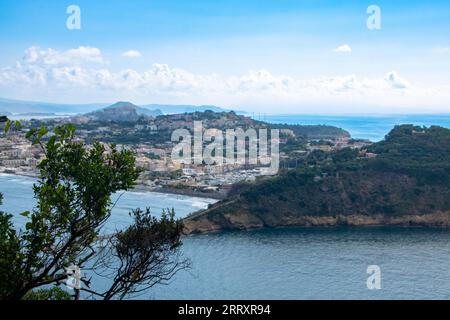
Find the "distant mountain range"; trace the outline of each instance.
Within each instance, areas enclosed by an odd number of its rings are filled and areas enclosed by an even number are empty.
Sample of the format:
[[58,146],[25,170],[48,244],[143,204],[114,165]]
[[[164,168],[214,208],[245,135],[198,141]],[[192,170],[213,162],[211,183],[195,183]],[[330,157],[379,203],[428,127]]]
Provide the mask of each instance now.
[[160,110],[165,114],[177,114],[197,112],[203,112],[208,110],[216,112],[231,111],[231,110],[221,108],[216,106],[210,105],[202,105],[198,106],[192,105],[168,105],[154,104],[150,104],[148,105],[144,105],[141,107],[146,108],[152,110]]
[[[63,104],[43,102],[25,101],[0,98],[0,114],[4,115],[19,114],[83,114],[93,112],[99,109],[115,105],[110,103],[73,104]],[[175,105],[153,104],[137,106],[136,105],[138,114],[145,114],[146,111],[153,112],[158,111],[164,114],[188,113],[198,111],[202,112],[208,110],[217,112],[226,111],[230,111],[216,106],[208,105],[197,106],[193,105]]]
[[60,104],[43,102],[25,101],[8,99],[0,98],[0,113],[5,114],[37,114],[35,113],[43,114],[72,113],[84,113],[93,111],[100,108],[107,106],[111,104],[105,103],[81,104]]

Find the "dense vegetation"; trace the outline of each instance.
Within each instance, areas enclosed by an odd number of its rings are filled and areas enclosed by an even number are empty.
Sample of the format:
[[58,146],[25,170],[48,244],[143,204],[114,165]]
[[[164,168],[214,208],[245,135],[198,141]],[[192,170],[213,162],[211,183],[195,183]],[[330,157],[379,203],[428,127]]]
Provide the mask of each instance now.
[[420,127],[409,125],[395,127],[387,136],[385,140],[370,147],[368,151],[381,155],[368,164],[378,170],[382,170],[403,173],[413,176],[424,183],[429,183],[433,184],[437,183],[448,184],[450,181],[450,130],[437,126],[433,126],[427,129]]
[[313,139],[317,140],[322,139],[334,139],[338,137],[350,137],[350,134],[346,131],[340,128],[332,126],[326,125],[300,125],[278,124],[271,124],[271,127],[281,129],[289,129],[293,131],[296,136],[300,136],[304,137],[308,139]]

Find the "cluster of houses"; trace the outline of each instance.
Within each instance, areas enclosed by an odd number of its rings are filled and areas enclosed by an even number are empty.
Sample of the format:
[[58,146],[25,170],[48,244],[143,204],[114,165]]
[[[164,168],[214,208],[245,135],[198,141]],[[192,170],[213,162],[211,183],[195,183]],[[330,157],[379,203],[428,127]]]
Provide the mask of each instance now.
[[7,135],[1,132],[0,137],[0,171],[6,172],[27,173],[32,173],[35,169],[42,156],[42,152],[37,146],[33,146],[23,135]]
[[166,189],[192,191],[206,193],[215,193],[216,195],[225,194],[230,190],[233,184],[244,181],[250,182],[255,181],[257,177],[261,175],[260,168],[244,169],[231,166],[188,166],[183,168],[179,169],[177,178],[162,176],[152,180],[146,179],[140,182],[156,190],[159,189]]

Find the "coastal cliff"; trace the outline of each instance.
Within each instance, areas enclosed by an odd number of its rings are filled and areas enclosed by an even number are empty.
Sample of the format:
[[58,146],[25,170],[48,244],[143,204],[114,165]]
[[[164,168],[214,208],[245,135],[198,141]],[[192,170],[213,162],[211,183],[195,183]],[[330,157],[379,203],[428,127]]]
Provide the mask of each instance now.
[[213,205],[208,209],[194,214],[184,220],[186,233],[198,233],[225,230],[289,226],[336,226],[340,225],[363,226],[377,226],[384,225],[450,227],[450,130],[439,127],[425,128],[406,125],[394,128],[383,141],[374,144],[364,150],[346,149],[326,154],[311,154],[308,161],[303,168],[281,172],[277,177],[265,179],[256,183],[237,186],[238,192],[232,192],[230,197]]

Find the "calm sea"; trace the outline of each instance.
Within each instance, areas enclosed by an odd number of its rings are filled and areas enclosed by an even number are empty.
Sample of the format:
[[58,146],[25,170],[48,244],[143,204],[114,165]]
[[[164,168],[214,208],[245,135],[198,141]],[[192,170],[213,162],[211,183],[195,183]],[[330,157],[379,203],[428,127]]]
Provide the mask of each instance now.
[[254,118],[273,123],[299,124],[308,125],[316,125],[318,124],[336,126],[347,130],[354,138],[367,139],[374,141],[382,140],[387,133],[396,125],[405,124],[411,124],[423,126],[437,125],[450,128],[450,115],[391,115],[381,116],[377,115],[369,116],[333,116],[311,115],[268,115]]
[[[450,230],[443,229],[359,228],[282,228],[241,232],[229,232],[191,236],[184,238],[183,255],[192,261],[192,269],[178,273],[169,285],[155,287],[138,298],[145,299],[407,299],[450,299]],[[180,217],[206,206],[215,200],[149,193],[138,193],[128,192],[121,197],[107,227],[111,230],[123,227],[129,222],[127,212],[132,208],[150,206],[156,214],[166,207],[174,207]],[[0,191],[5,195],[4,204],[0,209],[14,213],[18,224],[24,223],[18,213],[32,208],[34,203],[32,192],[33,179],[9,175],[0,175]],[[368,265],[378,265],[381,269],[381,290],[367,290]]]

